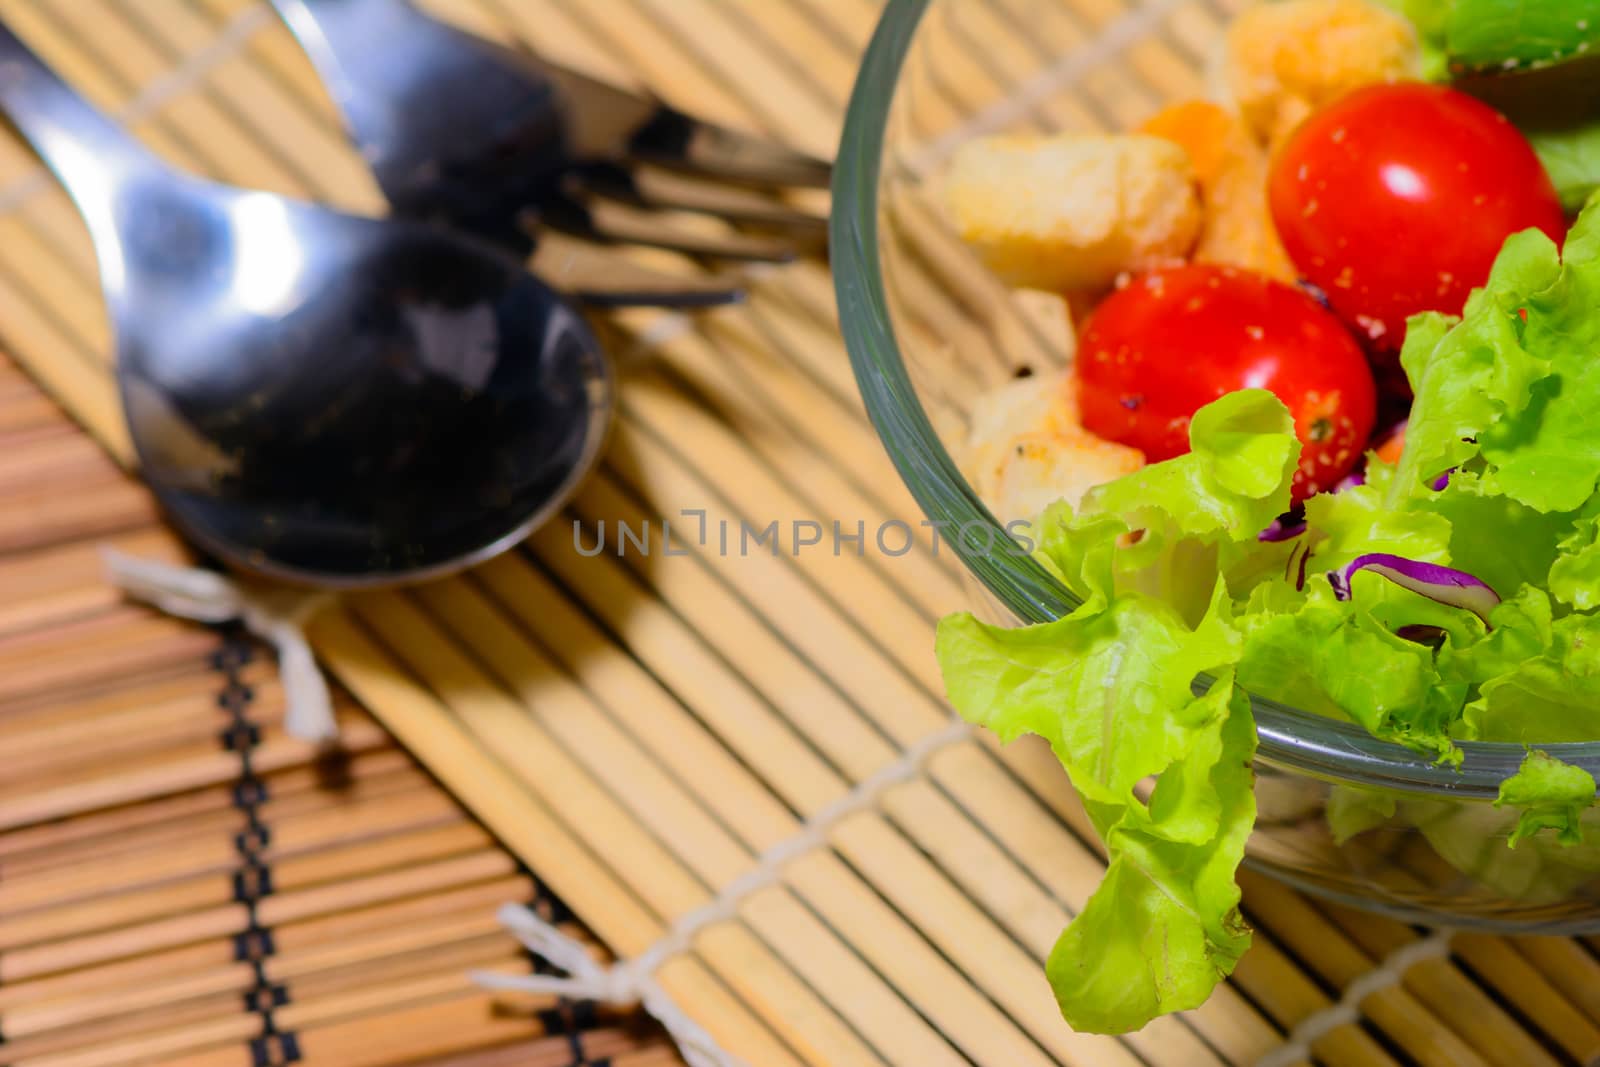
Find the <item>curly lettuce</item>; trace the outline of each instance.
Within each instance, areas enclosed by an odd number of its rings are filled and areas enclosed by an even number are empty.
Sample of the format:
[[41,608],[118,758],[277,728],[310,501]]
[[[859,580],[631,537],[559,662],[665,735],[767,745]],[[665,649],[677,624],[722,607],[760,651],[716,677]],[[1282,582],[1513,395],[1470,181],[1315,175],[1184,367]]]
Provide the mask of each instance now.
[[1539,750],[1529,752],[1517,773],[1502,783],[1494,807],[1513,807],[1520,811],[1518,822],[1507,842],[1511,847],[1545,829],[1554,830],[1560,843],[1575,845],[1583,842],[1582,814],[1594,803],[1596,791],[1595,779],[1581,768],[1560,761]]
[[1552,65],[1579,56],[1600,45],[1600,0],[1389,0],[1390,5],[1408,18],[1417,29],[1424,51],[1423,74],[1433,79],[1474,71],[1495,71]]

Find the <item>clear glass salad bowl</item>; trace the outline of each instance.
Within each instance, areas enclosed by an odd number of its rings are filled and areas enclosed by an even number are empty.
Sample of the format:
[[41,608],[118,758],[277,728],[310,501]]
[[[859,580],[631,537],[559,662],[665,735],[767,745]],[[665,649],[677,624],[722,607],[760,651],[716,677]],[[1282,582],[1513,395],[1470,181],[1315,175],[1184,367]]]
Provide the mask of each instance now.
[[[1065,362],[1064,324],[992,278],[941,221],[935,183],[942,164],[965,139],[999,132],[1125,131],[1171,99],[1204,95],[1208,60],[1237,0],[887,0],[850,103],[834,182],[833,260],[842,326],[864,402],[887,451],[930,522],[945,523],[974,581],[974,607],[993,621],[1044,622],[1071,611],[1075,599],[1025,553],[994,550],[1008,538],[956,466],[971,398],[1027,369],[1040,372]],[[1410,921],[1526,933],[1600,932],[1600,848],[1559,845],[1546,833],[1507,848],[1517,814],[1492,806],[1501,782],[1516,772],[1526,753],[1519,745],[1464,743],[1461,767],[1443,766],[1346,723],[1257,698],[1259,815],[1247,863],[1296,887]],[[1600,776],[1600,744],[1544,746],[1551,755]]]

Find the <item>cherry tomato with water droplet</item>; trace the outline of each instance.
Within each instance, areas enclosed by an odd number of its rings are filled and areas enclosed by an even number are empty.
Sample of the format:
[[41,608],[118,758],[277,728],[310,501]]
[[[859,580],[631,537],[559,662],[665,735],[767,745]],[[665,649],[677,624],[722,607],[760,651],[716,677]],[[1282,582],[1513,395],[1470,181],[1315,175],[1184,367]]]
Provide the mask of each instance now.
[[1288,139],[1274,160],[1269,180],[1270,211],[1285,248],[1300,274],[1324,292],[1334,310],[1381,354],[1399,351],[1408,315],[1431,310],[1459,314],[1471,289],[1483,285],[1508,235],[1534,227],[1560,242],[1566,223],[1555,189],[1526,138],[1500,113],[1473,97],[1446,87],[1411,82],[1358,89],[1309,117]]
[[1360,346],[1340,321],[1304,291],[1240,268],[1190,264],[1138,276],[1107,298],[1084,320],[1074,374],[1083,425],[1099,436],[1140,449],[1152,463],[1189,451],[1188,422],[1197,409],[1230,391],[1254,387],[1271,391],[1289,407],[1303,449],[1293,488],[1295,502],[1334,485],[1358,463],[1375,424],[1376,393],[1372,373]]

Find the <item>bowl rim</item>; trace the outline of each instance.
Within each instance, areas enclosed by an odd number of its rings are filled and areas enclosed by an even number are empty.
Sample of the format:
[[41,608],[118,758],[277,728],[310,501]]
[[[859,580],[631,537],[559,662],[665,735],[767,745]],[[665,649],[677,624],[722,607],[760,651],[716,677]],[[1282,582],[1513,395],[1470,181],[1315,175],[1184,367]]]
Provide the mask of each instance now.
[[[1073,609],[1078,601],[1038,563],[1021,552],[995,552],[991,546],[1015,543],[970,487],[943,445],[917,395],[901,354],[889,310],[879,251],[879,201],[887,130],[903,66],[922,19],[935,0],[887,0],[860,66],[849,101],[833,175],[830,256],[842,333],[865,408],[888,454],[929,522],[962,532],[949,542],[977,581],[1024,623],[1050,622]],[[1457,742],[1463,757],[1459,768],[1439,765],[1402,746],[1374,738],[1361,727],[1251,695],[1259,740],[1258,759],[1269,765],[1343,784],[1473,800],[1494,800],[1503,780],[1518,771],[1528,747],[1514,743]],[[1540,745],[1542,751],[1600,776],[1600,742]],[[1209,687],[1210,679],[1196,679],[1197,691]],[[968,530],[984,533],[981,539],[966,537]]]

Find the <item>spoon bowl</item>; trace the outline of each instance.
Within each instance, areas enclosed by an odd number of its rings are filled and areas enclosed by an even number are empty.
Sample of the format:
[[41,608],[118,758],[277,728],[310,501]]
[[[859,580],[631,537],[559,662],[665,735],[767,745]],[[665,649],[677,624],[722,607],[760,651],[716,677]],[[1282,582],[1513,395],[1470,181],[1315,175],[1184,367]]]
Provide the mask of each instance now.
[[421,223],[357,218],[273,195],[233,188],[173,173],[77,97],[12,35],[0,28],[0,101],[69,190],[89,224],[117,342],[117,377],[142,473],[176,524],[202,548],[236,566],[274,578],[328,587],[393,584],[456,570],[513,545],[560,507],[598,456],[614,402],[610,364],[577,311],[495,246]]

